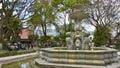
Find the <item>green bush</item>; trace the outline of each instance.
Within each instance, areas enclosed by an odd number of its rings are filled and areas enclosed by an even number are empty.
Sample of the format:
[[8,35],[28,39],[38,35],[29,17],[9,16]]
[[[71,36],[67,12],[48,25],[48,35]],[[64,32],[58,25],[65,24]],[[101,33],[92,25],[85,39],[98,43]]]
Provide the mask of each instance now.
[[94,47],[93,50],[107,50],[103,47]]
[[2,43],[3,48],[2,46],[3,51],[4,50],[8,50],[7,49],[8,42],[6,38]]
[[4,51],[0,52],[0,57],[11,56],[23,54],[32,53],[37,51],[35,50],[20,50],[18,51]]
[[111,31],[109,27],[105,27],[102,25],[98,25],[100,26],[97,26],[95,31],[94,34],[93,42],[94,42],[96,46],[101,46],[106,44],[107,42],[108,44],[111,37],[111,32],[110,34]]
[[51,36],[48,36],[44,37],[46,36],[41,36],[40,39],[44,41],[48,41],[51,40]]
[[7,51],[2,51],[4,52],[0,52],[0,57],[2,57],[9,56],[9,52]]
[[116,49],[120,50],[120,44],[114,44],[116,45]]
[[38,39],[40,37],[37,35],[29,35],[28,39],[29,37],[29,40],[33,40],[34,41]]

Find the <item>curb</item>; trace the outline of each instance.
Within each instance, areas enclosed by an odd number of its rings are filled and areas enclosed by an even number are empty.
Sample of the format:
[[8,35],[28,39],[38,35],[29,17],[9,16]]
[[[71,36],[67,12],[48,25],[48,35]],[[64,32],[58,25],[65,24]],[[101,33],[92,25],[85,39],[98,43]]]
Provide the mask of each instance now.
[[36,51],[35,53],[31,53],[27,54],[17,55],[13,56],[5,57],[0,58],[0,68],[2,67],[2,64],[5,64],[17,61],[23,60],[37,56],[38,54]]

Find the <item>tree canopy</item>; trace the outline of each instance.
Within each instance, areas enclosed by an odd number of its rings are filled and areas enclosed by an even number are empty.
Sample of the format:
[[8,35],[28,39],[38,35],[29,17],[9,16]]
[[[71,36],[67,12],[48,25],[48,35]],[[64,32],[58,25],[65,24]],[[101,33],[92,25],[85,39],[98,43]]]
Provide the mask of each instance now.
[[53,7],[51,3],[53,3],[48,0],[35,0],[31,6],[30,11],[32,12],[32,16],[31,14],[29,21],[28,19],[28,23],[33,23],[31,24],[35,26],[33,27],[41,27],[44,35],[44,36],[48,35],[46,33],[47,26],[51,24],[54,24],[55,18],[54,8]]
[[10,39],[10,36],[15,35],[13,34],[18,33],[18,30],[21,26],[22,28],[22,23],[24,23],[27,18],[28,13],[27,10],[32,2],[32,0],[2,0],[0,1],[1,5],[1,10],[0,8],[1,12],[0,11],[1,15],[1,19],[0,26],[1,24],[0,29],[0,33],[1,35],[0,36],[1,40],[4,38]]
[[[94,35],[94,41],[95,43],[100,45],[104,44],[110,40],[111,34],[111,25],[113,30],[114,29],[115,29],[117,34],[119,34],[120,33],[119,26],[120,17],[119,15],[120,9],[119,11],[120,0],[1,0],[0,3],[1,4],[2,4],[0,11],[1,15],[0,20],[0,40],[4,39],[2,38],[6,38],[9,39],[11,35],[12,36],[19,35],[17,34],[21,31],[23,24],[27,23],[27,25],[31,25],[28,27],[32,27],[33,25],[33,31],[37,27],[41,28],[45,37],[47,35],[46,33],[47,27],[51,25],[55,25],[58,32],[62,32],[61,35],[65,37],[63,39],[65,40],[67,30],[68,31],[74,31],[74,27],[75,27],[79,24],[80,24],[83,19],[89,24],[95,27],[96,29]],[[68,19],[69,22],[65,21]],[[77,25],[75,24],[78,23]]]

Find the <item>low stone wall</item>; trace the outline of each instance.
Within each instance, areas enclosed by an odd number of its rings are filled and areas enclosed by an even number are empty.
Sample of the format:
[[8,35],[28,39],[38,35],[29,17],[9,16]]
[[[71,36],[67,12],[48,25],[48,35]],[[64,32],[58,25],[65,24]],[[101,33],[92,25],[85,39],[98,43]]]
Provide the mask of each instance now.
[[66,50],[59,48],[45,48],[40,50],[42,50],[42,53],[41,58],[50,63],[54,63],[65,64],[73,64],[82,65],[82,64],[86,65],[84,64],[89,65],[106,65],[111,64],[118,61],[117,54],[117,50],[113,49],[105,48],[105,50],[92,50],[94,51],[90,50]]
[[19,55],[14,56],[4,57],[0,58],[0,68],[2,67],[2,64],[5,64],[18,61],[23,60],[34,57],[38,55],[38,53],[31,53],[27,54]]

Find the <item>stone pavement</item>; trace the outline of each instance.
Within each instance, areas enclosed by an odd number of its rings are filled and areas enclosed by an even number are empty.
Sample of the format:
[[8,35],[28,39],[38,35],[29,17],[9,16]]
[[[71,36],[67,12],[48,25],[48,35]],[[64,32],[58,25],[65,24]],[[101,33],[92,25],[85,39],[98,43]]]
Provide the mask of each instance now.
[[0,68],[1,68],[2,64],[5,64],[17,61],[22,60],[33,57],[37,56],[39,54],[36,52],[34,53],[24,54],[20,55],[10,56],[4,57],[0,57]]

